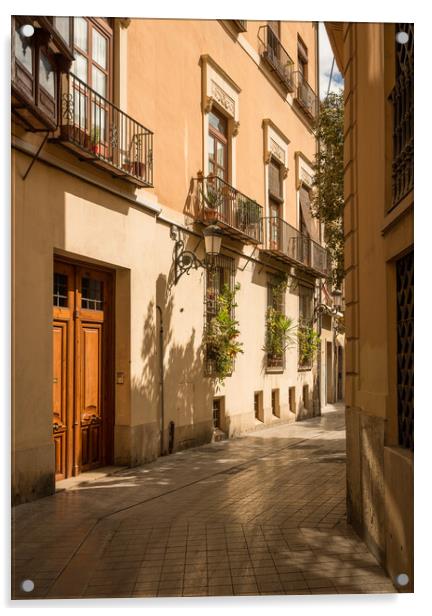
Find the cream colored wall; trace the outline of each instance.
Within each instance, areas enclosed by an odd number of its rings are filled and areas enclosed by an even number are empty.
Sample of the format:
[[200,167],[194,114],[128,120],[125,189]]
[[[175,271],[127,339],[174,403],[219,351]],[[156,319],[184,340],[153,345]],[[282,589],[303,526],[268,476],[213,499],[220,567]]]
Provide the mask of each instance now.
[[[191,179],[202,166],[201,54],[209,53],[240,87],[240,131],[237,140],[237,187],[250,196],[264,202],[263,118],[270,118],[289,137],[286,218],[297,226],[295,152],[300,151],[312,161],[316,145],[310,128],[288,101],[282,98],[271,79],[261,71],[239,43],[231,39],[220,22],[155,21],[133,20],[128,28],[122,30],[119,54],[127,54],[127,63],[117,62],[118,70],[127,65],[128,91],[116,93],[131,116],[155,131],[154,189],[139,190],[83,162],[54,143],[47,143],[26,180],[21,180],[41,139],[14,126],[13,175],[14,240],[13,245],[14,285],[14,409],[13,432],[15,501],[20,502],[53,492],[54,455],[52,440],[52,293],[53,259],[56,254],[112,268],[116,274],[115,319],[116,338],[115,371],[124,373],[124,385],[115,385],[115,463],[135,464],[155,458],[159,452],[160,390],[157,304],[162,307],[164,332],[165,450],[168,442],[167,430],[170,419],[176,423],[176,449],[210,440],[212,431],[212,398],[215,393],[225,396],[226,425],[230,435],[255,427],[253,391],[263,390],[265,423],[271,422],[271,388],[280,388],[281,419],[294,420],[288,409],[288,388],[295,385],[297,416],[313,413],[302,408],[302,385],[308,383],[312,394],[314,373],[297,371],[297,347],[288,350],[284,374],[266,374],[263,368],[267,277],[280,267],[273,261],[262,262],[254,248],[224,239],[223,251],[237,259],[237,281],[241,283],[237,313],[245,352],[237,358],[235,371],[218,393],[203,373],[201,346],[204,290],[202,270],[194,271],[170,288],[174,242],[170,237],[170,221],[184,224],[183,210]],[[298,320],[298,297],[295,290],[286,294],[287,315]],[[309,47],[312,69],[312,26],[300,25],[303,39]],[[197,250],[198,236],[186,234],[187,245],[203,257],[202,241]]]
[[[41,454],[32,458],[32,468],[44,477],[53,472],[51,413],[52,380],[51,333],[52,264],[55,253],[110,267],[116,271],[116,351],[115,370],[125,373],[124,385],[116,385],[116,463],[134,464],[154,458],[159,452],[159,375],[156,303],[163,309],[164,330],[165,426],[172,419],[176,425],[176,447],[185,442],[203,442],[211,437],[211,400],[215,391],[209,379],[203,378],[201,344],[203,324],[203,272],[199,270],[184,277],[170,289],[173,243],[169,236],[170,226],[157,221],[155,216],[127,203],[105,191],[90,186],[66,173],[39,162],[24,183],[19,178],[28,163],[28,157],[18,153],[13,157],[16,170],[14,209],[17,229],[14,245],[14,303],[16,308],[15,361],[17,386],[14,401],[18,422],[15,426],[13,443],[17,462],[40,448]],[[312,372],[297,373],[297,347],[288,350],[286,370],[280,375],[267,375],[263,369],[264,321],[266,307],[268,273],[274,273],[274,268],[239,257],[236,280],[241,284],[237,312],[245,351],[236,362],[235,373],[217,393],[225,396],[230,436],[254,427],[253,391],[263,389],[266,423],[271,421],[271,388],[280,388],[281,417],[288,419],[288,387],[296,385],[297,407],[301,408],[302,383],[309,383],[312,391]],[[289,291],[286,302],[287,314],[296,319],[298,314],[298,295]],[[196,236],[188,239],[192,246],[198,243]],[[202,241],[197,255],[203,257]]]

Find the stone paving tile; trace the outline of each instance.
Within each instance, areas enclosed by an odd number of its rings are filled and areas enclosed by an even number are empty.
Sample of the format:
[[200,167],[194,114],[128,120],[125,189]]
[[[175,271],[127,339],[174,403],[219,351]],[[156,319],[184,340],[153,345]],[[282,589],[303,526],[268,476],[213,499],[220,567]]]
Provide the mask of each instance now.
[[[365,546],[345,520],[345,483],[343,410],[333,410],[322,417],[295,424],[278,424],[236,439],[181,452],[135,469],[128,469],[100,480],[76,482],[71,489],[14,509],[13,597],[17,598],[72,597],[149,597],[355,593],[395,592],[393,585]],[[30,597],[19,588],[25,578],[36,580],[36,587]],[[326,456],[326,463],[320,463],[320,456]]]

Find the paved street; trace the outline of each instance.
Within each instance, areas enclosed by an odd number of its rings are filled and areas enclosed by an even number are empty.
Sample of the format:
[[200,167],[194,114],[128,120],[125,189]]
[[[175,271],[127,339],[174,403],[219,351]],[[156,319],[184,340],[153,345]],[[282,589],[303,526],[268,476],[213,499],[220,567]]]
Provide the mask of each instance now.
[[[82,475],[72,487],[53,496],[15,508],[13,512],[15,529],[13,574],[14,598],[130,597],[395,592],[391,583],[370,553],[345,521],[345,444],[343,409],[331,407],[322,417],[294,424],[280,424],[250,433],[241,438],[212,444],[178,453],[138,468],[123,470],[113,475],[89,481]],[[28,578],[35,584],[33,592],[25,593],[20,584]]]

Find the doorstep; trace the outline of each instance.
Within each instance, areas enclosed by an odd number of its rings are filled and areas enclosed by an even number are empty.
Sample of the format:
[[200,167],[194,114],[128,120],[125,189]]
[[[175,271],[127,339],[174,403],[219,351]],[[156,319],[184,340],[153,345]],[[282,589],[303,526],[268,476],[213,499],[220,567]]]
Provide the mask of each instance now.
[[79,475],[62,480],[56,482],[56,493],[61,491],[73,489],[78,487],[82,487],[83,484],[104,478],[115,474],[128,468],[127,466],[106,466],[90,471],[84,472]]

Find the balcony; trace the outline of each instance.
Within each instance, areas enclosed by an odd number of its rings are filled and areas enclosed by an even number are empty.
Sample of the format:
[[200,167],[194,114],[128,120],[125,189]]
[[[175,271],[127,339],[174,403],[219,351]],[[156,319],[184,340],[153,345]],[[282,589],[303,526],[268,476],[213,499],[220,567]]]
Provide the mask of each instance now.
[[115,177],[122,178],[138,186],[149,187],[153,185],[153,133],[128,115],[72,74],[68,73],[62,77],[61,90],[60,128],[58,141],[78,155],[81,160],[89,162],[107,170]]
[[293,74],[295,87],[294,97],[297,104],[301,107],[303,111],[310,119],[315,120],[318,114],[319,103],[317,95],[306,80],[301,72],[298,71]]
[[258,31],[258,38],[260,43],[259,50],[261,57],[266,60],[271,69],[275,74],[278,79],[289,92],[294,92],[293,73],[294,64],[291,58],[272,29],[267,25],[260,27]]
[[209,177],[195,179],[196,211],[196,219],[206,225],[217,223],[224,231],[227,236],[238,239],[244,243],[253,243],[257,244],[261,242],[261,220],[263,209],[259,204],[242,193],[217,176],[207,176]]
[[263,244],[262,251],[280,260],[309,272],[318,277],[327,277],[329,273],[329,268],[328,255],[326,249],[300,232],[288,223],[277,217],[267,217],[262,219],[262,228]]

